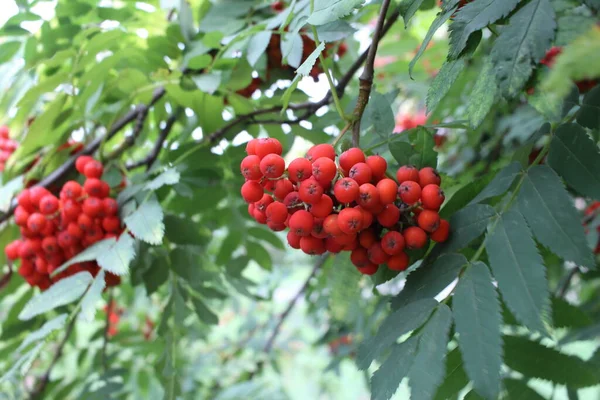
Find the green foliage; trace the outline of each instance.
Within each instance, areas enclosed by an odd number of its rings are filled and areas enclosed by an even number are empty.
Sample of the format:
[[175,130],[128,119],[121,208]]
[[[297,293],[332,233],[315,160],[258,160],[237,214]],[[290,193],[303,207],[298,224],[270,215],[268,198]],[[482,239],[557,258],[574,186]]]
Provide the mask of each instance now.
[[133,234],[133,235],[150,244],[157,245],[161,243],[163,239],[165,227],[163,221],[163,212],[159,203],[155,200],[151,199],[143,202],[135,211],[127,216],[124,220],[127,227]]
[[500,305],[496,291],[492,283],[492,278],[486,265],[481,262],[477,262],[466,269],[458,284],[453,297],[452,309],[457,333],[459,346],[464,360],[464,367],[478,393],[487,398],[497,398],[500,390],[500,371],[502,363],[502,343],[500,330],[502,322]]

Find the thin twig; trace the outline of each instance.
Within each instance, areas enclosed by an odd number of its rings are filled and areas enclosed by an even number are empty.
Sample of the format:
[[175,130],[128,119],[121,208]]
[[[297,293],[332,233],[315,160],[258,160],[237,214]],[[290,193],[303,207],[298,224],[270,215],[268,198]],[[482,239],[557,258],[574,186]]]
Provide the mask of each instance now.
[[280,331],[281,327],[295,306],[296,304],[308,287],[312,278],[316,275],[317,271],[322,267],[327,260],[328,256],[323,256],[316,262],[311,272],[305,281],[301,288],[291,301],[283,313],[279,316],[278,321],[274,329],[266,343],[263,349],[264,353],[269,353],[271,351],[275,341]]
[[555,295],[560,298],[564,297],[570,286],[572,281],[576,274],[580,272],[579,268],[580,267],[576,266],[574,268],[570,270],[568,274],[565,277],[562,282],[557,288]]
[[380,11],[375,30],[373,34],[372,43],[369,48],[364,70],[359,78],[359,93],[356,106],[353,113],[354,123],[352,130],[353,134],[352,136],[353,146],[358,147],[360,139],[360,132],[361,118],[368,103],[373,83],[375,58],[379,41],[382,36],[385,18],[390,4],[390,0],[383,0]]
[[109,289],[109,294],[107,306],[105,324],[105,328],[103,334],[103,343],[101,351],[101,361],[104,372],[108,371],[107,354],[107,348],[109,336],[110,320],[110,316],[112,309],[114,306],[113,302],[114,294],[112,288]]
[[146,157],[140,160],[130,163],[125,167],[129,170],[135,169],[139,167],[144,166],[149,170],[160,154],[164,144],[174,125],[177,119],[181,109],[174,112],[166,121],[165,126],[160,132],[152,150]]
[[60,343],[49,366],[34,390],[30,394],[30,399],[32,400],[42,398],[42,395],[46,388],[49,382],[50,375],[52,370],[60,358],[67,342],[72,332],[74,327],[77,320],[77,316],[73,316],[66,329],[64,338]]

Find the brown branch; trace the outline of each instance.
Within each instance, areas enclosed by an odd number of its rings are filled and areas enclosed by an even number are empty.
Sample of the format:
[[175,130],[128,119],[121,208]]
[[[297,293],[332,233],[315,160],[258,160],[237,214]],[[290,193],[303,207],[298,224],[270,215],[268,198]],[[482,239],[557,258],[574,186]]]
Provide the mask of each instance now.
[[312,278],[316,275],[317,271],[322,267],[327,260],[328,256],[327,255],[320,258],[315,264],[311,272],[305,281],[301,288],[291,301],[283,313],[279,316],[278,321],[274,329],[266,343],[263,349],[264,353],[269,353],[271,351],[275,341],[277,337],[284,322],[290,314],[296,304],[308,287]]
[[52,370],[62,355],[65,346],[72,332],[74,327],[77,320],[77,316],[75,314],[72,318],[67,327],[65,331],[65,335],[62,341],[60,342],[52,360],[46,371],[37,385],[34,391],[30,392],[30,400],[38,399],[42,398],[42,395],[46,388],[49,382],[50,375]]
[[390,4],[390,0],[383,0],[381,7],[380,12],[374,32],[371,45],[368,50],[368,54],[363,71],[359,79],[359,93],[356,106],[353,112],[354,124],[352,128],[352,138],[353,146],[358,147],[360,139],[360,129],[362,116],[368,103],[373,84],[374,70],[374,63],[379,42],[382,36],[385,18]]
[[160,132],[152,150],[146,157],[140,160],[131,163],[126,166],[127,169],[130,170],[138,168],[144,165],[149,170],[160,154],[164,144],[174,125],[182,109],[178,109],[166,120],[165,126]]

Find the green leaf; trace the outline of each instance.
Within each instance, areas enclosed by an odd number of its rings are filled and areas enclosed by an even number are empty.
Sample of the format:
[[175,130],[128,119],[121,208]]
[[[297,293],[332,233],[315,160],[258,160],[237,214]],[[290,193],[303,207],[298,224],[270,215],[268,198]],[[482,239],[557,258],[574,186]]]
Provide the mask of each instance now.
[[487,57],[484,62],[469,98],[467,107],[467,111],[469,118],[469,124],[472,129],[476,129],[484,120],[495,102],[498,89],[494,70],[494,65],[489,57]]
[[44,339],[54,331],[62,328],[67,320],[68,314],[64,313],[44,323],[42,327],[28,334],[27,336],[15,351],[16,353],[20,353],[31,344],[39,341]]
[[493,0],[480,0],[468,3],[458,10],[450,27],[450,45],[449,56],[456,59],[465,47],[471,34],[484,28],[490,24],[506,16],[516,7],[520,0],[505,0],[500,2]]
[[341,321],[345,321],[353,312],[352,303],[347,300],[360,297],[361,289],[361,275],[356,273],[356,268],[351,264],[349,252],[343,252],[335,256],[332,267],[324,270],[327,271],[327,286],[330,290],[328,298],[328,305],[332,318]]
[[349,23],[343,20],[338,20],[322,25],[318,26],[317,29],[318,36],[321,41],[330,42],[334,42],[339,41],[353,34],[355,30]]
[[399,337],[420,327],[428,319],[431,312],[436,306],[437,302],[432,299],[423,299],[411,303],[395,311],[386,318],[375,335],[364,340],[359,347],[356,362],[359,369],[366,370],[374,360],[382,355]]
[[375,133],[383,137],[388,137],[393,132],[395,125],[394,114],[390,102],[385,95],[377,92],[373,92],[363,115],[361,129],[363,131],[367,129],[371,126],[373,126]]
[[418,341],[417,337],[412,337],[400,344],[394,344],[390,355],[373,375],[370,382],[371,388],[371,400],[388,400],[393,396],[401,382],[408,374],[416,356]]
[[476,180],[472,180],[454,192],[448,200],[447,196],[445,203],[440,211],[440,215],[442,218],[449,219],[452,215],[468,205],[470,201],[476,197],[489,183],[493,177],[491,173],[486,175]]
[[260,267],[266,270],[271,271],[273,266],[271,256],[267,250],[261,245],[255,242],[247,241],[246,246],[247,255],[252,259],[257,262]]
[[[319,56],[325,47],[325,43],[321,42],[317,47],[305,60],[296,71],[297,75],[308,76],[312,69]],[[339,0],[342,1],[344,0]]]
[[547,161],[549,166],[553,168],[567,183],[581,194],[595,199],[600,201],[600,154],[598,150],[598,146],[590,138],[583,127],[574,123],[560,125],[556,130],[551,142]]
[[414,154],[414,150],[411,144],[407,142],[401,141],[394,141],[389,144],[389,149],[392,155],[399,165],[408,165],[410,162],[410,156]]
[[424,39],[419,48],[416,54],[409,64],[409,75],[412,80],[412,74],[414,67],[419,59],[425,51],[434,35],[441,26],[443,26],[453,13],[456,7],[456,3],[453,7],[444,8],[442,12],[437,15],[435,19],[430,26],[426,34]]
[[150,244],[156,245],[161,244],[163,239],[165,228],[163,221],[163,213],[161,205],[154,199],[149,199],[143,203],[131,214],[124,219],[124,222],[129,230],[138,238]]
[[264,31],[256,34],[251,37],[249,41],[247,51],[246,58],[251,66],[255,65],[260,57],[264,54],[270,41],[272,35],[270,31]]
[[163,186],[168,185],[173,185],[179,182],[180,178],[180,173],[174,168],[167,168],[167,169],[151,181],[146,184],[145,187],[146,190],[155,191]]
[[23,188],[23,179],[21,175],[7,182],[2,182],[2,186],[0,186],[0,212],[5,213],[10,209],[12,201],[14,195],[21,191]]
[[499,289],[507,305],[516,318],[531,330],[545,333],[546,329],[543,321],[548,316],[550,303],[548,287],[543,262],[523,216],[517,210],[511,210],[501,215],[495,226],[490,227],[486,242],[486,249],[492,270],[497,281]]
[[435,77],[427,93],[426,106],[429,113],[433,111],[450,90],[455,81],[456,81],[466,66],[466,58],[458,58],[460,59],[446,61],[442,66],[438,73]]
[[286,247],[278,236],[271,231],[263,228],[257,227],[252,227],[247,229],[247,234],[248,236],[268,243],[274,247],[282,250],[286,250]]
[[96,306],[98,302],[101,298],[106,285],[105,280],[105,271],[101,269],[94,279],[89,290],[85,294],[81,302],[81,310],[79,316],[79,318],[87,322],[93,322],[96,312]]
[[504,360],[506,365],[510,368],[521,373],[527,377],[543,379],[557,384],[568,385],[573,388],[582,388],[600,384],[600,376],[597,372],[597,366],[571,355],[567,355],[553,348],[546,347],[538,342],[531,341],[524,337],[510,336],[504,336],[504,343],[505,355]]
[[[517,11],[510,19],[510,23],[500,34],[496,40],[491,53],[499,86],[507,96],[514,96],[518,94],[529,78],[533,69],[533,65],[543,58],[546,52],[550,47],[556,30],[555,14],[549,0],[532,0]],[[508,2],[493,2],[500,5]]]
[[169,241],[176,244],[189,245],[205,245],[208,241],[208,237],[204,234],[199,225],[191,219],[170,214],[164,215],[165,235]]
[[450,309],[444,304],[440,304],[430,319],[423,328],[419,334],[419,342],[416,357],[409,373],[409,385],[411,389],[411,400],[428,400],[433,399],[437,389],[444,377],[445,371],[445,365],[444,361],[447,351],[448,334],[450,329],[452,318]]
[[221,83],[222,78],[222,74],[218,71],[214,71],[210,72],[207,72],[197,76],[192,76],[192,79],[198,88],[202,91],[207,93],[212,94],[218,89]]
[[552,318],[554,327],[559,328],[563,327],[570,328],[584,328],[593,324],[593,319],[585,312],[581,308],[571,304],[562,298],[558,297],[552,297]]
[[541,165],[530,168],[525,178],[518,196],[518,207],[525,218],[537,240],[557,255],[565,259],[590,268],[594,267],[595,263],[590,249],[587,244],[579,215],[573,205],[573,201],[564,188],[558,176],[549,167]]
[[287,64],[294,68],[298,68],[302,62],[303,46],[302,36],[298,33],[286,33],[283,37],[281,41],[281,49],[282,55]]
[[8,41],[0,44],[0,64],[4,63],[12,59],[17,53],[21,47],[21,42],[17,41]]
[[83,271],[63,279],[55,283],[47,290],[32,298],[25,306],[19,315],[19,320],[28,320],[36,316],[59,307],[70,303],[80,298],[87,289],[93,278],[89,272]]
[[422,265],[408,275],[404,288],[392,301],[392,308],[396,309],[420,300],[431,299],[436,296],[457,278],[462,267],[468,264],[467,259],[461,254],[444,254],[432,263]]
[[403,10],[402,16],[403,16],[405,26],[408,26],[409,21],[410,21],[416,12],[422,4],[424,0],[406,0],[402,2]]
[[464,361],[464,366],[478,393],[487,398],[497,398],[500,390],[500,372],[502,364],[502,351],[501,328],[502,320],[500,303],[487,266],[481,262],[476,262],[468,268],[459,281],[452,299],[452,308],[459,345]]
[[463,368],[463,361],[458,347],[456,347],[446,356],[446,375],[445,379],[439,387],[434,398],[436,400],[446,400],[452,398],[458,394],[469,382],[469,380]]
[[155,292],[162,285],[168,280],[169,276],[169,266],[166,257],[153,257],[151,262],[147,270],[142,275],[145,288],[148,295],[150,295]]
[[197,297],[193,296],[191,299],[195,311],[199,319],[203,322],[209,325],[216,325],[219,323],[219,319],[217,315],[211,311],[201,299]]
[[364,0],[321,0],[315,2],[313,11],[306,22],[313,25],[323,25],[337,20],[349,14],[364,3]]
[[505,379],[503,382],[508,394],[509,398],[512,400],[544,400],[544,397],[543,397],[530,387],[524,381],[513,379]]
[[465,396],[463,399],[464,400],[486,400],[476,392],[474,391],[476,390],[470,390]]
[[100,252],[97,258],[97,261],[100,267],[113,274],[121,276],[127,274],[129,271],[129,265],[135,256],[134,240],[129,234],[122,234],[117,240],[113,238],[107,240],[107,246],[105,250]]
[[194,13],[189,4],[187,0],[180,0],[179,5],[179,9],[177,13],[178,18],[181,29],[181,33],[187,43],[188,43],[192,40],[196,33],[196,29],[194,25],[194,21],[193,17]]
[[522,171],[521,164],[518,162],[513,162],[505,167],[496,174],[492,180],[469,204],[479,203],[489,198],[499,196],[504,194],[509,190],[518,174]]
[[[223,240],[220,248],[216,256],[215,261],[219,264],[223,265],[228,263],[231,259],[236,249],[242,244],[243,238],[242,233],[237,230],[230,229],[227,235]],[[258,250],[260,254],[256,257],[259,259],[264,259],[266,256],[267,264],[271,264],[270,256],[267,253],[265,257],[264,249]],[[252,242],[251,247],[261,247],[257,244]]]
[[282,96],[282,113],[286,111],[287,108],[292,95],[296,89],[302,77],[302,75],[298,74],[296,74],[292,82],[288,88],[287,88]]
[[597,86],[584,96],[581,106],[581,108],[577,114],[577,122],[581,125],[590,129],[596,129],[600,128],[600,86]]
[[430,167],[437,168],[437,152],[434,150],[435,144],[432,131],[419,125],[414,131],[409,132],[415,153],[417,154],[412,155],[409,160],[411,164],[419,168]]
[[482,235],[493,216],[497,215],[495,210],[491,206],[483,204],[473,204],[464,208],[456,213],[451,217],[449,222],[451,227],[449,239],[445,242],[436,246],[437,250],[446,253],[450,253],[464,248],[477,238]]

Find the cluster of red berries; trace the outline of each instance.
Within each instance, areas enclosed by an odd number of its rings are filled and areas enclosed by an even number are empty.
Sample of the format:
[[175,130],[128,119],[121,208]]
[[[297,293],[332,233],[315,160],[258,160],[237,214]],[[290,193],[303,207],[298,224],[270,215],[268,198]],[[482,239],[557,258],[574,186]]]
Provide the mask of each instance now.
[[107,333],[108,337],[114,337],[118,332],[118,326],[121,316],[124,312],[123,308],[117,306],[115,301],[111,301],[103,308],[103,312],[108,313],[108,322]]
[[246,148],[247,156],[241,161],[241,172],[246,180],[241,189],[241,195],[248,204],[248,212],[257,221],[275,231],[282,231],[289,227],[287,239],[290,246],[311,255],[332,252],[351,251],[351,260],[361,273],[374,274],[382,263],[394,270],[405,270],[409,264],[409,258],[404,249],[419,249],[427,246],[429,238],[437,242],[444,242],[449,234],[449,222],[439,217],[438,211],[446,198],[440,188],[441,178],[434,169],[427,167],[420,170],[412,166],[403,166],[398,169],[395,180],[386,177],[387,161],[379,155],[366,156],[360,148],[352,148],[339,155],[337,165],[334,147],[328,144],[314,145],[303,158],[297,158],[286,167],[280,142],[272,138],[251,139]]
[[9,134],[10,132],[8,126],[0,126],[0,172],[4,171],[6,162],[8,159],[17,148],[19,144],[14,140],[10,139]]
[[[105,238],[117,237],[122,231],[117,201],[110,197],[110,188],[107,182],[100,179],[104,169],[103,164],[89,156],[80,156],[76,161],[76,170],[87,178],[82,186],[76,181],[68,181],[61,187],[59,198],[43,187],[36,186],[22,191],[17,198],[18,204],[14,212],[15,222],[19,226],[22,238],[9,243],[5,248],[7,259],[14,260],[21,259],[18,271],[30,285],[45,290],[58,280],[82,271],[89,271],[94,277],[100,270],[96,262],[85,262],[75,264],[54,276],[50,276],[59,266],[93,244]],[[119,276],[106,272],[106,286],[113,286],[120,283]]]
[[[541,64],[545,65],[550,68],[552,68],[555,62],[557,57],[562,53],[562,47],[555,46],[549,49],[544,57],[540,62]],[[578,88],[580,93],[584,93],[588,91],[594,87],[599,82],[594,79],[585,79],[574,82]]]

